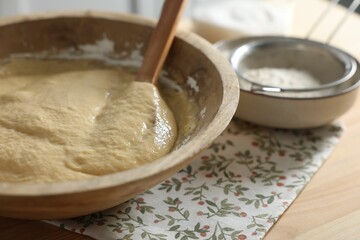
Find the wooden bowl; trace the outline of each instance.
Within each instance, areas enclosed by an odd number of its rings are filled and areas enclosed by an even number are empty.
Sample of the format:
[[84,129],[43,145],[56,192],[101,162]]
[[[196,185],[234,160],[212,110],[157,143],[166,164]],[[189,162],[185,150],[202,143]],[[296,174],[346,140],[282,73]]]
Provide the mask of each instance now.
[[[74,217],[109,208],[119,204],[147,190],[186,166],[200,151],[208,147],[212,142],[227,126],[236,110],[239,96],[239,89],[237,77],[225,58],[219,53],[206,41],[189,32],[178,32],[166,63],[166,68],[174,70],[182,77],[185,85],[188,76],[195,80],[199,91],[188,88],[183,88],[193,95],[200,107],[198,115],[199,119],[198,130],[192,134],[190,141],[184,145],[150,164],[126,171],[93,178],[86,180],[55,183],[30,184],[20,183],[0,183],[0,216],[28,219],[49,219]],[[92,43],[106,36],[115,43],[115,53],[134,48],[140,43],[146,43],[150,36],[154,23],[134,16],[92,12],[48,14],[8,18],[0,21],[0,59],[15,53],[34,52],[45,51],[52,48],[61,49]]]

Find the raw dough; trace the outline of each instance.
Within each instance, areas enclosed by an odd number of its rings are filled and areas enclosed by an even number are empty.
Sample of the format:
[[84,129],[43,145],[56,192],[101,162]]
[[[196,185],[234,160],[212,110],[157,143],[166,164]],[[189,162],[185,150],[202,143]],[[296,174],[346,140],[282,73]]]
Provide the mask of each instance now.
[[109,69],[93,66],[87,61],[59,61],[25,60],[13,60],[0,68],[0,182],[48,182],[81,179],[112,173],[136,167],[159,158],[167,153],[172,149],[177,137],[177,127],[173,114],[160,95],[156,87],[149,83],[134,82],[134,76],[121,69]]

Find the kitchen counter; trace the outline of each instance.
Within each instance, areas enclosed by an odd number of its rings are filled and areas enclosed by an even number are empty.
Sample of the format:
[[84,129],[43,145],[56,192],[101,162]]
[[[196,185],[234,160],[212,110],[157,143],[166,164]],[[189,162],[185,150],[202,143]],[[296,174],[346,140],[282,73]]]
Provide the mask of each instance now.
[[[360,97],[358,97],[356,102],[352,109],[341,118],[342,122],[346,125],[344,133],[330,158],[329,158],[295,201],[284,214],[266,236],[264,240],[277,240],[281,239],[308,240],[326,239],[337,240],[353,240],[360,239],[360,150],[359,146],[360,140]],[[338,47],[350,53],[359,60],[360,58],[360,15],[351,15],[331,42],[334,46]],[[326,8],[326,1],[312,0],[297,0],[296,11],[294,25],[294,36],[304,36],[316,18],[322,10]],[[327,16],[314,33],[311,39],[321,41],[325,41],[331,32],[345,12],[343,8],[337,7]]]
[[[346,128],[344,133],[334,152],[300,195],[279,220],[266,236],[264,240],[294,239],[298,240],[327,239],[342,239],[351,240],[360,239],[360,140],[360,96],[352,109],[341,118]],[[39,221],[29,221],[0,218],[0,239],[50,239],[73,240],[91,239],[91,238],[70,232]],[[315,20],[326,7],[326,2],[321,0],[295,0],[296,7],[293,36],[304,37]],[[360,60],[360,16],[352,14],[334,38],[332,44],[350,53]],[[337,6],[312,35],[312,39],[324,41],[344,13],[344,9]]]

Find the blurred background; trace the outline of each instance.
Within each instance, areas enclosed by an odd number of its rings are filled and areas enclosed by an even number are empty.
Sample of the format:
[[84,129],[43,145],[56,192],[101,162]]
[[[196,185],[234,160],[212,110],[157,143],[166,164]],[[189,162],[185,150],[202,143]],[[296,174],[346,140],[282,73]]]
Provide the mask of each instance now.
[[[341,5],[347,7],[349,7],[353,1],[354,0],[342,0],[338,3]],[[357,8],[356,13],[360,14],[358,13],[360,13],[360,8]]]
[[0,14],[4,16],[34,12],[52,11],[63,10],[75,10],[88,9],[95,10],[106,11],[129,12],[136,13],[149,17],[155,17],[159,14],[163,0],[69,0],[62,1],[60,0],[0,0]]
[[[0,0],[0,15],[4,16],[27,13],[53,10],[75,10],[86,9],[110,11],[129,12],[137,13],[149,17],[157,17],[160,11],[163,0],[70,0],[61,1],[59,0]],[[211,1],[213,0],[189,0],[187,9],[185,15],[190,16],[192,7],[193,9],[197,2],[202,2]],[[353,0],[340,0],[340,5],[349,6]],[[356,10],[360,14],[360,8]],[[251,0],[254,1],[261,1],[259,0]]]
[[[285,35],[290,36],[305,37],[316,21],[319,15],[327,8],[328,4],[331,0],[188,0],[187,7],[185,11],[183,25],[189,29],[197,33],[211,42],[237,37],[241,37],[261,35]],[[124,13],[133,13],[152,18],[158,18],[164,0],[48,0],[0,0],[0,16],[5,16],[52,11],[85,10],[110,11]],[[360,0],[338,0],[340,6],[345,6],[330,12],[328,15],[311,36],[313,40],[326,41],[326,37],[331,34],[332,29],[334,29],[344,16],[346,7],[350,6],[353,1],[360,1]],[[351,32],[360,30],[358,26],[354,26],[350,23],[346,22],[336,37],[342,34],[346,35]],[[355,12],[360,13],[360,6]],[[352,41],[360,41],[360,39],[352,39]],[[337,39],[331,43],[337,44]]]

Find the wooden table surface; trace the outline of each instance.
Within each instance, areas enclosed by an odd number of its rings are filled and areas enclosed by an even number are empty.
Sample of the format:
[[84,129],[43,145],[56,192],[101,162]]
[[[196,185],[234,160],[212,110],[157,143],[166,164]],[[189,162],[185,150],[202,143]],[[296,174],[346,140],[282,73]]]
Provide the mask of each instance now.
[[[300,195],[265,237],[265,240],[316,240],[320,239],[339,240],[360,240],[360,109],[360,96],[352,109],[341,118],[347,128],[334,152]],[[0,240],[40,239],[79,240],[91,238],[70,232],[39,221],[28,221],[0,218]],[[327,6],[323,0],[296,0],[293,36],[304,36],[321,11]],[[360,17],[352,15],[334,38],[332,44],[345,50],[360,59]],[[338,21],[344,15],[344,9],[337,7],[325,19],[314,34],[312,38],[317,40],[324,41]]]

